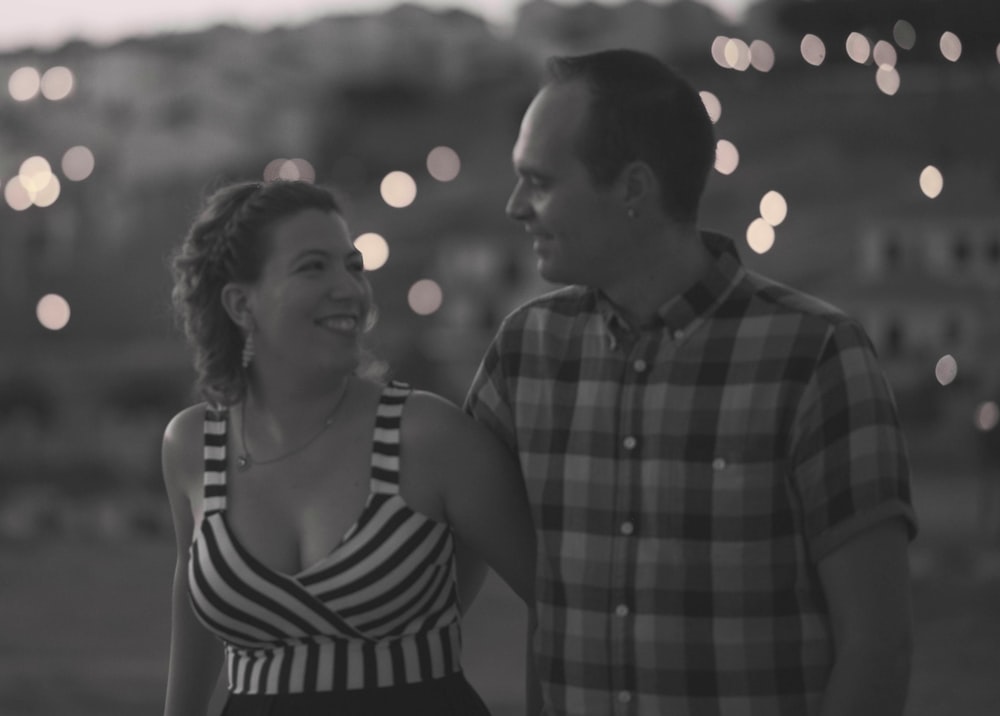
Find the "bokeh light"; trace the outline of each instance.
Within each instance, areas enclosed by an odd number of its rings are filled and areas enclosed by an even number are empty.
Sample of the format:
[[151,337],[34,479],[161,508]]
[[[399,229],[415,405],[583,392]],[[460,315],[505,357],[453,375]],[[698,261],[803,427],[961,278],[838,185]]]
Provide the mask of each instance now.
[[82,181],[88,178],[93,172],[95,165],[95,159],[93,154],[89,148],[83,145],[80,145],[69,148],[64,154],[61,161],[61,166],[64,176],[71,181]]
[[39,207],[48,207],[55,203],[61,192],[61,185],[57,177],[53,175],[45,185],[40,189],[31,193],[32,199],[34,204]]
[[69,303],[61,296],[57,294],[47,294],[40,299],[36,306],[36,317],[40,324],[47,329],[54,331],[62,330],[69,322],[71,313]]
[[389,247],[387,242],[379,233],[369,232],[359,235],[354,241],[354,246],[362,254],[365,270],[370,271],[376,270],[384,266],[388,259],[389,255]]
[[872,52],[872,57],[876,65],[881,68],[895,68],[897,61],[897,54],[895,48],[889,43],[883,40],[879,40],[875,45]]
[[953,32],[947,31],[941,35],[939,42],[940,50],[944,58],[952,62],[956,62],[960,59],[962,52],[962,44],[959,38]]
[[912,24],[905,20],[898,20],[893,27],[893,36],[894,40],[899,47],[906,50],[910,50],[914,47],[916,40],[916,34],[915,29]]
[[40,84],[40,89],[43,96],[47,99],[53,101],[58,101],[66,98],[72,91],[74,87],[74,77],[72,71],[62,65],[48,69],[41,77]]
[[773,49],[770,44],[762,40],[754,40],[750,45],[750,60],[751,64],[757,71],[764,72],[768,72],[774,67],[775,61],[775,54]]
[[415,200],[417,189],[415,180],[407,173],[402,171],[392,171],[384,177],[380,185],[380,192],[385,203],[394,208],[403,208],[409,206]]
[[759,254],[765,253],[773,247],[775,239],[775,232],[773,227],[766,221],[762,218],[756,218],[748,227],[746,236],[748,244],[753,251]]
[[738,71],[744,71],[750,67],[750,50],[748,45],[743,40],[732,38],[726,42],[723,53],[727,66]]
[[41,86],[41,78],[38,70],[33,67],[25,66],[16,70],[10,75],[8,83],[8,90],[12,98],[16,101],[24,102],[32,99],[39,94]]
[[761,218],[771,226],[774,227],[782,223],[787,216],[787,203],[783,195],[773,190],[766,193],[762,198],[760,204],[760,210]]
[[956,360],[952,355],[948,354],[938,360],[935,367],[935,377],[942,386],[950,385],[957,378],[958,370],[958,365]]
[[36,155],[28,158],[23,161],[19,169],[18,175],[24,188],[30,193],[35,193],[45,188],[52,180],[53,176],[49,162],[43,157]]
[[698,92],[708,115],[713,124],[718,122],[721,116],[722,107],[720,101],[716,95],[711,92],[705,90]]
[[21,182],[20,177],[16,176],[6,183],[4,187],[4,197],[9,207],[17,211],[23,211],[29,208],[33,202],[31,195]]
[[280,172],[283,165],[287,162],[287,158],[277,158],[270,161],[265,167],[262,173],[263,181],[267,182],[277,180],[280,176]]
[[716,64],[723,68],[729,69],[730,67],[725,55],[726,46],[730,38],[723,36],[716,36],[711,46],[711,55]]
[[426,161],[428,173],[435,179],[442,182],[448,182],[454,180],[460,172],[461,166],[461,159],[455,150],[446,146],[438,146],[429,151]]
[[275,158],[266,165],[263,171],[262,177],[265,182],[280,180],[314,182],[316,175],[313,165],[307,160],[300,158]]
[[441,288],[435,281],[428,279],[422,279],[415,282],[408,291],[408,303],[412,311],[420,315],[429,315],[434,313],[441,307],[443,300],[443,294]]
[[722,139],[717,141],[715,170],[724,175],[730,175],[735,171],[739,164],[739,153],[735,145],[729,140]]
[[977,429],[986,432],[995,429],[1000,422],[1000,406],[994,401],[987,401],[978,405],[974,413],[974,424]]
[[933,165],[929,165],[922,170],[919,179],[920,190],[929,198],[933,199],[940,195],[943,189],[943,176],[939,169]]
[[880,66],[876,72],[876,84],[879,90],[885,94],[891,96],[896,94],[900,88],[901,80],[899,73],[894,67],[884,66]]
[[311,183],[315,181],[316,175],[315,169],[309,161],[303,158],[293,158],[283,165],[279,174],[284,178],[303,181]]
[[848,37],[846,43],[846,50],[850,59],[859,64],[865,64],[869,59],[871,55],[871,46],[867,37],[857,32],[852,32]]
[[819,66],[824,62],[826,54],[826,49],[824,43],[818,36],[811,34],[806,34],[803,38],[800,44],[800,51],[803,58],[807,63],[815,66]]
[[24,160],[19,169],[18,175],[7,184],[4,191],[5,198],[9,206],[19,211],[26,209],[32,204],[42,207],[51,206],[58,198],[61,191],[61,185],[57,177],[53,174],[49,162],[43,157],[36,155]]

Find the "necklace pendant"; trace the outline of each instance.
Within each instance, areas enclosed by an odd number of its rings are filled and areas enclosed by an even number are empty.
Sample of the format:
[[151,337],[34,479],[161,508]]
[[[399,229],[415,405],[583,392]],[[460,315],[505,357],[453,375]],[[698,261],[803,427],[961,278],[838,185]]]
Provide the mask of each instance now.
[[242,471],[246,471],[250,466],[250,461],[247,455],[241,455],[237,457],[236,463],[238,468]]

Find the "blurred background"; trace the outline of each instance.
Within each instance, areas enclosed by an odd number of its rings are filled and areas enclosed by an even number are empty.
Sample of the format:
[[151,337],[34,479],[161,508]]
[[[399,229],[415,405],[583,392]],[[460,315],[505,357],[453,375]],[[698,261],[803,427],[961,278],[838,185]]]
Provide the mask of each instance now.
[[[747,265],[828,300],[861,318],[873,338],[896,394],[912,453],[914,498],[922,530],[912,549],[917,645],[908,715],[1000,713],[1000,318],[1000,4],[989,0],[775,0],[409,3],[315,1],[86,3],[20,0],[0,11],[0,716],[108,716],[159,712],[165,683],[173,534],[158,466],[161,433],[172,414],[195,400],[187,352],[170,316],[167,262],[206,191],[223,181],[284,177],[329,183],[338,190],[373,284],[380,317],[369,343],[395,376],[460,402],[499,319],[520,302],[552,287],[539,281],[524,234],[502,212],[513,181],[509,153],[546,56],[620,46],[647,50],[671,63],[694,82],[717,126],[718,158],[703,207],[703,225],[733,235]],[[466,668],[497,716],[521,713],[524,611],[507,588],[492,578],[466,621]]]

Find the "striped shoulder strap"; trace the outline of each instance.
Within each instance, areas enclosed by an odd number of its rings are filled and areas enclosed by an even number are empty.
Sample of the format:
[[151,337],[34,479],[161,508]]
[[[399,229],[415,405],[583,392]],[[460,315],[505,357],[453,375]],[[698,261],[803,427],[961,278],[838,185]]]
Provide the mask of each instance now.
[[397,494],[399,489],[400,445],[400,427],[404,403],[412,391],[407,384],[396,381],[392,381],[384,387],[377,407],[372,452],[372,491],[381,494]]
[[207,405],[205,410],[204,433],[204,514],[226,510],[226,465],[227,461],[226,450],[228,423],[228,409],[224,407]]

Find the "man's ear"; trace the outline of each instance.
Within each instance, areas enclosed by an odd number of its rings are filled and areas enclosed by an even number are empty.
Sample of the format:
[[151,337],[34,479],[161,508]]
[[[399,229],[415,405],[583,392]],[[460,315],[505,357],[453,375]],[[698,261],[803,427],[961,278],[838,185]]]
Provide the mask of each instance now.
[[249,293],[246,285],[235,282],[228,282],[221,291],[221,300],[223,307],[233,322],[246,331],[251,331],[253,322],[253,318],[251,310]]
[[647,163],[639,160],[635,160],[626,164],[620,173],[618,183],[619,195],[626,208],[634,211],[647,202],[649,197],[655,195],[658,190],[658,182],[652,170]]

